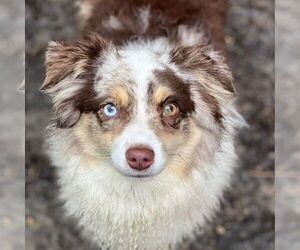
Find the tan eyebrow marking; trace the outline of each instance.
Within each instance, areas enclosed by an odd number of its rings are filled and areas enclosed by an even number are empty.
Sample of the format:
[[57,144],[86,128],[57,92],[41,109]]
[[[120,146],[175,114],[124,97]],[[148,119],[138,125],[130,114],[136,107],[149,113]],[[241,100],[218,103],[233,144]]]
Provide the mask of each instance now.
[[165,100],[170,96],[174,93],[173,92],[169,87],[165,86],[157,86],[156,88],[155,86],[154,92],[152,98],[154,102],[154,103],[159,104],[163,102]]
[[118,102],[118,104],[124,107],[127,107],[129,104],[129,95],[125,88],[121,86],[114,86],[116,87],[112,87],[111,96],[112,98]]

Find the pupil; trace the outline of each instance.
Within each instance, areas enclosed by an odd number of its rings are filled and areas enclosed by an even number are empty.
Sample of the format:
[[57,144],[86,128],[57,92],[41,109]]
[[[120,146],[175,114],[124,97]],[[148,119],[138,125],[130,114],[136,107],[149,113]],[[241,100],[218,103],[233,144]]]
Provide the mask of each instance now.
[[172,113],[174,109],[175,108],[171,105],[168,105],[167,107],[167,111],[170,113]]
[[108,110],[110,113],[114,112],[114,107],[110,105],[108,108]]
[[105,107],[105,113],[110,116],[112,116],[116,114],[117,112],[117,110],[115,106],[111,104],[107,104]]

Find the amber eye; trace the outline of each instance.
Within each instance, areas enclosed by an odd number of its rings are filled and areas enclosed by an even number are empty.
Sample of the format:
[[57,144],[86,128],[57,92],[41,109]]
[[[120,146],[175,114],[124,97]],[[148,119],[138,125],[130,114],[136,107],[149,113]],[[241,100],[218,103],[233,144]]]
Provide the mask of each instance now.
[[174,104],[166,104],[164,107],[163,114],[164,116],[171,117],[178,114],[179,113],[179,109],[178,106],[177,106]]

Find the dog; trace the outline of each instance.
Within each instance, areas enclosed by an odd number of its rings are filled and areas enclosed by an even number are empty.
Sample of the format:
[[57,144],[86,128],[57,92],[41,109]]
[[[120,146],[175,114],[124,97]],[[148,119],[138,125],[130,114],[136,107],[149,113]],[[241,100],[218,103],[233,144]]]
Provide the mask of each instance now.
[[223,0],[208,1],[204,0],[127,0],[82,0],[80,4],[80,25],[82,29],[82,40],[73,42],[49,42],[46,54],[46,75],[41,90],[53,99],[53,117],[47,130],[48,154],[57,171],[61,197],[66,215],[75,218],[83,235],[103,249],[175,249],[185,238],[192,238],[202,229],[218,208],[224,191],[228,187],[237,164],[234,142],[235,135],[244,122],[234,103],[236,96],[233,77],[225,58],[224,25],[227,3]]

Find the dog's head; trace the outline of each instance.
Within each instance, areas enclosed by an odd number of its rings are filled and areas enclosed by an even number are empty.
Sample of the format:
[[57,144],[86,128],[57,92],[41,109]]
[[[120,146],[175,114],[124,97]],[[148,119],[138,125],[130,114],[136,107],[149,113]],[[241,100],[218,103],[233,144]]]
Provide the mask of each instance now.
[[54,109],[54,124],[57,130],[68,130],[68,138],[72,137],[78,154],[99,166],[104,165],[116,169],[122,174],[134,177],[143,177],[156,175],[165,169],[174,173],[182,175],[188,174],[191,168],[195,167],[195,161],[204,163],[213,157],[221,139],[223,132],[227,130],[229,122],[226,116],[231,115],[228,106],[234,95],[233,81],[231,73],[223,59],[209,47],[205,45],[197,45],[185,47],[173,47],[167,44],[164,39],[148,42],[136,42],[117,48],[103,40],[99,35],[94,34],[85,40],[77,42],[50,42],[46,56],[46,78],[41,90],[53,97]]

